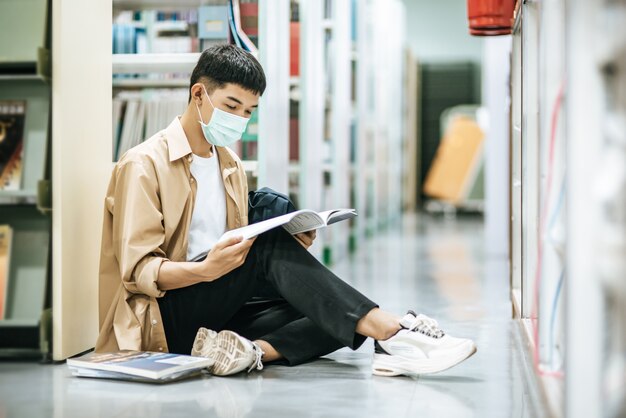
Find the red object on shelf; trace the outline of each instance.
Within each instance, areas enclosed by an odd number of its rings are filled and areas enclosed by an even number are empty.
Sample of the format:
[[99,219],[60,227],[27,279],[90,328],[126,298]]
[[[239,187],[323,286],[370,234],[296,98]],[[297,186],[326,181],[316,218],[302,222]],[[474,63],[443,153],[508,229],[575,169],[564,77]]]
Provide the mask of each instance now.
[[290,25],[290,76],[299,76],[299,65],[300,33],[300,22],[291,22]]
[[510,34],[512,30],[515,5],[515,0],[467,0],[468,17],[470,34],[476,36],[494,36]]
[[258,36],[258,3],[240,3],[240,9],[241,25],[244,32],[249,36]]

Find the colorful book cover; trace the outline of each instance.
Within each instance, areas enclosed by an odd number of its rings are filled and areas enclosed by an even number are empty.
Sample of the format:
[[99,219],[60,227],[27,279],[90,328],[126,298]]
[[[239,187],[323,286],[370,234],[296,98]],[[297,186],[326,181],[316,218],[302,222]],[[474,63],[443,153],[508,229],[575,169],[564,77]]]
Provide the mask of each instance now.
[[9,279],[10,260],[12,236],[12,228],[8,225],[0,225],[0,321],[6,318],[6,310]]
[[180,377],[182,372],[192,373],[213,365],[213,360],[202,357],[197,357],[169,353],[125,351],[106,353],[90,353],[81,357],[67,360],[67,365],[78,374],[84,369],[88,369],[104,371],[156,380],[166,379],[173,375]]
[[26,101],[0,101],[0,190],[19,190],[21,186],[24,129],[26,109]]

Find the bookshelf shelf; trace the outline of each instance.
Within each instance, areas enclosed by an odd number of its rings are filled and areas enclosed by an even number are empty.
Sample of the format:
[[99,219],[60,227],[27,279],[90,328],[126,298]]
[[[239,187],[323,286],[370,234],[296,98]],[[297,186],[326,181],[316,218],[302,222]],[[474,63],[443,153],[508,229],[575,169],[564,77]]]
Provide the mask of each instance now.
[[189,23],[186,21],[158,21],[153,23],[153,29],[158,32],[165,31],[187,31],[189,28]]
[[112,57],[112,64],[113,74],[161,73],[190,73],[200,57],[200,53],[166,53],[162,54],[152,53],[150,54],[114,54]]
[[27,204],[31,205],[37,203],[37,196],[35,191],[29,190],[19,190],[15,191],[0,191],[0,205],[12,205]]
[[113,9],[117,11],[122,10],[138,10],[157,9],[161,11],[165,11],[189,9],[196,8],[207,3],[206,0],[180,0],[173,2],[170,0],[113,0]]
[[49,77],[43,75],[33,74],[4,74],[0,73],[0,82],[9,81],[40,81],[46,84],[50,84],[51,80]]
[[188,78],[174,79],[165,79],[125,78],[121,78],[119,79],[113,79],[112,85],[115,88],[131,89],[136,88],[181,88],[188,87],[189,83]]
[[39,319],[26,319],[16,318],[14,319],[6,319],[0,320],[0,328],[21,327],[37,327],[39,323]]
[[[300,172],[300,165],[298,162],[292,161],[291,163],[290,161],[288,168],[288,172],[289,174],[298,173]],[[328,162],[323,162],[321,165],[321,171],[330,173],[332,170],[332,163]]]
[[51,56],[49,47],[31,45],[26,49],[35,50],[36,54],[27,54],[28,57],[17,58],[9,56],[3,56],[0,62],[0,77],[3,79],[16,80],[14,79],[27,80],[40,80],[50,84],[51,74]]

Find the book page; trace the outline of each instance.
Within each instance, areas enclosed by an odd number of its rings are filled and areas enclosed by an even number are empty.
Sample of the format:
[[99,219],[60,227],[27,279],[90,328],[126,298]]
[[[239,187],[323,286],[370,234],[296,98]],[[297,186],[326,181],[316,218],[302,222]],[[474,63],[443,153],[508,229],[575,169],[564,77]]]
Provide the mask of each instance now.
[[353,218],[357,216],[356,209],[336,209],[334,210],[325,211],[319,213],[320,217],[324,220],[326,226],[348,219]]
[[295,217],[288,223],[283,226],[289,233],[293,235],[312,230],[319,228],[325,225],[323,219],[317,214],[313,212],[305,212],[299,214]]
[[285,230],[293,235],[321,228],[327,225],[346,219],[352,218],[356,216],[356,211],[353,209],[339,209],[317,213],[311,210],[306,209],[290,213],[226,232],[218,241],[222,242],[236,236],[241,236],[245,239],[249,239],[269,230],[282,225]]
[[245,239],[249,239],[261,234],[262,233],[279,226],[283,225],[304,214],[311,214],[316,215],[310,211],[306,210],[302,210],[283,215],[260,222],[243,227],[228,231],[220,238],[219,243],[232,237],[241,236]]

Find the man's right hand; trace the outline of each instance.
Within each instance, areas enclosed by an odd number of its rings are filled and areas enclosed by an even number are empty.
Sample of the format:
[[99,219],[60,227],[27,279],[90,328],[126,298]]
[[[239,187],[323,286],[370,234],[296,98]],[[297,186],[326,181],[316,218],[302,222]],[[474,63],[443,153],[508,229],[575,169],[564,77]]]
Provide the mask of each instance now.
[[241,237],[233,237],[224,241],[216,243],[207,255],[206,259],[202,263],[207,275],[212,280],[218,279],[233,270],[241,266],[244,262],[256,238],[245,240]]

